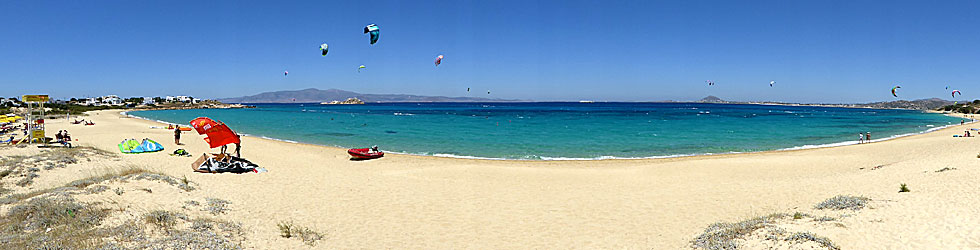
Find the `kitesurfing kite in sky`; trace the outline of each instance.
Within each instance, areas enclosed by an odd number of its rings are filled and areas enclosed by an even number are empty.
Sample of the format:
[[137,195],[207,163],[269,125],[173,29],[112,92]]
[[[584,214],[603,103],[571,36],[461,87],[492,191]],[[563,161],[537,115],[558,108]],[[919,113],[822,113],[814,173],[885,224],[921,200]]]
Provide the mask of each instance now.
[[714,85],[714,82],[710,80],[706,80],[708,81],[705,81],[709,86]]
[[366,68],[366,66],[364,65],[360,65],[357,69],[358,72],[360,72],[360,70]]
[[770,80],[770,87],[774,87],[773,86],[775,82],[773,79],[771,82]]
[[284,70],[284,76],[288,76],[288,72],[289,73],[287,69],[285,72]]
[[958,90],[953,90],[951,93],[952,97],[955,98],[956,94],[958,94],[962,95],[962,93]]
[[322,56],[326,56],[328,52],[328,45],[325,43],[324,43],[320,45],[321,54]]
[[438,55],[434,63],[435,63],[435,66],[439,66],[440,65],[442,60],[444,57],[444,55]]
[[898,97],[897,94],[897,89],[901,88],[900,86],[896,86],[891,89],[891,92],[894,97]]
[[379,39],[380,34],[380,30],[378,26],[375,24],[370,24],[365,27],[364,28],[364,33],[366,34],[370,34],[370,44],[375,44]]

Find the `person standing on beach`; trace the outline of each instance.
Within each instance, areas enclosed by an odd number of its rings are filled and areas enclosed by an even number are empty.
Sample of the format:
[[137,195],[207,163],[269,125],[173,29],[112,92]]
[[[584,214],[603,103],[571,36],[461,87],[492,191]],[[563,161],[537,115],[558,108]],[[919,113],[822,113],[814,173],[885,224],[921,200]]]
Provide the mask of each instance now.
[[177,145],[181,145],[179,141],[180,141],[181,131],[179,125],[178,125],[174,127],[174,132],[175,144]]
[[859,133],[859,144],[865,143],[864,142],[864,135],[863,133]]
[[871,141],[871,134],[872,133],[868,132],[864,135],[866,135],[866,143],[870,143]]
[[241,158],[240,153],[240,147],[241,149],[240,142],[241,140],[239,135],[237,134],[235,135],[239,141],[238,143],[235,143],[235,153],[236,157],[237,157]]

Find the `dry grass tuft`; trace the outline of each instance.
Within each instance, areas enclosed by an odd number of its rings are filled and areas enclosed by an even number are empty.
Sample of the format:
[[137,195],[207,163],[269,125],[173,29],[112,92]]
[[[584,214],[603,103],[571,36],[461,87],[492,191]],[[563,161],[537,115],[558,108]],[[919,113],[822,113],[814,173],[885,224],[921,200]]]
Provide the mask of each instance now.
[[57,168],[64,168],[70,165],[78,163],[82,159],[87,161],[91,161],[93,157],[114,157],[114,155],[103,150],[89,147],[77,147],[75,148],[56,148],[45,150],[35,154],[29,155],[21,155],[5,157],[0,160],[0,179],[12,177],[21,177],[14,183],[22,187],[26,187],[33,184],[35,178],[39,177],[42,167],[45,171]]
[[206,202],[207,202],[206,206],[203,210],[209,212],[214,215],[224,214],[228,210],[228,204],[230,204],[230,201],[214,198],[206,198]]
[[7,248],[18,249],[90,249],[100,245],[102,237],[95,228],[109,214],[108,210],[96,207],[91,204],[79,203],[68,197],[54,198],[36,198],[10,209],[7,215],[0,219],[0,229],[4,233],[0,240]]
[[716,223],[711,225],[700,235],[695,238],[691,243],[695,249],[728,250],[738,249],[736,239],[742,238],[757,230],[773,224],[775,220],[790,216],[784,213],[776,213],[769,215],[755,218],[735,223]]
[[176,225],[177,221],[177,218],[187,218],[184,215],[172,212],[161,210],[154,210],[149,213],[145,214],[143,218],[146,223],[152,224],[165,229],[169,229]]
[[300,239],[306,244],[311,246],[315,245],[317,241],[321,240],[324,236],[322,234],[305,227],[297,226],[294,223],[285,221],[281,221],[276,225],[279,229],[281,237],[287,238],[291,238],[295,237]]
[[825,237],[818,236],[808,232],[798,232],[784,239],[786,241],[792,241],[798,243],[806,242],[810,241],[814,242],[823,247],[827,249],[835,250],[839,250],[841,249],[832,242],[832,241]]
[[839,195],[832,198],[826,200],[820,203],[815,206],[816,209],[825,209],[842,210],[844,209],[859,210],[865,207],[870,199],[865,197],[855,196],[851,196]]

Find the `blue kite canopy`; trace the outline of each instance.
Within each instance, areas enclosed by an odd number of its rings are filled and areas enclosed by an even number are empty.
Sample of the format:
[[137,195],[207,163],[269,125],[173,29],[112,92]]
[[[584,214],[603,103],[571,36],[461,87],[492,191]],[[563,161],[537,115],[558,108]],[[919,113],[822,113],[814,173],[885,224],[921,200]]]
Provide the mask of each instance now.
[[370,24],[364,28],[364,33],[366,34],[370,33],[370,44],[375,44],[378,40],[380,35],[380,31],[379,27],[375,24]]
[[122,153],[133,154],[141,153],[156,152],[164,150],[164,147],[160,144],[150,139],[144,138],[140,144],[134,139],[128,139],[123,141],[118,145],[120,150]]

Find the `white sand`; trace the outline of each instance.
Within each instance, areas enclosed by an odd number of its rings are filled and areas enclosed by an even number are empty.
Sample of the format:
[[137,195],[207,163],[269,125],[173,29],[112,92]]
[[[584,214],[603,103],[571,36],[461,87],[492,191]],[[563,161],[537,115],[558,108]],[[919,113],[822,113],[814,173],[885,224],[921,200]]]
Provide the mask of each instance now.
[[[93,112],[87,119],[96,121],[96,126],[70,125],[63,120],[48,121],[49,132],[68,129],[78,143],[118,153],[117,144],[126,138],[152,138],[165,146],[165,153],[120,155],[121,161],[106,168],[131,164],[199,183],[199,193],[232,201],[231,211],[221,217],[243,223],[247,248],[274,249],[306,247],[296,240],[278,237],[277,222],[289,221],[318,230],[326,236],[315,248],[441,248],[511,249],[518,248],[588,248],[673,249],[684,248],[712,222],[739,220],[775,212],[811,212],[816,203],[839,194],[861,195],[873,199],[872,205],[838,221],[842,226],[824,226],[813,231],[829,238],[844,249],[951,249],[980,248],[980,138],[951,138],[972,125],[958,126],[930,133],[870,144],[817,149],[644,160],[561,161],[497,161],[394,155],[372,161],[349,161],[345,149],[289,143],[244,136],[242,156],[271,171],[263,174],[204,174],[192,172],[189,164],[203,152],[217,152],[208,148],[200,135],[184,132],[181,147],[174,144],[171,130],[148,128],[162,124],[120,116],[117,111]],[[166,208],[178,207],[187,199],[172,191],[174,197],[151,196],[158,200],[145,205]],[[185,148],[196,156],[192,158],[168,156],[175,148]],[[907,183],[912,193],[898,193],[899,183]],[[944,167],[958,168],[940,173],[933,172]],[[84,174],[63,176],[65,182]]]

